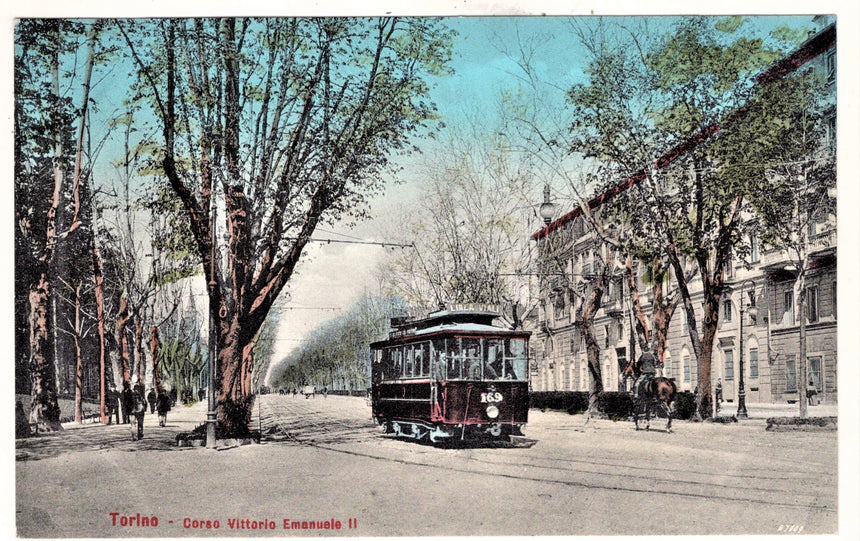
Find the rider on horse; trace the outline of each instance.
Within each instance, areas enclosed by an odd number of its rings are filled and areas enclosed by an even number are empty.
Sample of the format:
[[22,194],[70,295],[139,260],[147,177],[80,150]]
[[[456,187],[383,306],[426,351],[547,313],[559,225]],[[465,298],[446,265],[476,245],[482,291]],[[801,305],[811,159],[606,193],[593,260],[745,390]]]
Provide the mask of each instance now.
[[659,363],[656,357],[650,351],[650,347],[646,344],[643,348],[643,352],[637,362],[639,376],[634,384],[633,390],[634,392],[634,399],[638,399],[642,388],[651,380],[656,376]]

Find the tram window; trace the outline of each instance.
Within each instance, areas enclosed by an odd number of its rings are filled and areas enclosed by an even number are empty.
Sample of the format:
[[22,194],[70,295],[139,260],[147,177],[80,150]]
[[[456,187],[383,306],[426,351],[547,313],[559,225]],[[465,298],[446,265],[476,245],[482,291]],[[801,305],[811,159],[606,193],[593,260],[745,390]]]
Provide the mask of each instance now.
[[451,338],[446,340],[447,370],[447,379],[462,379],[464,375],[462,368],[462,361],[460,343],[460,338]]
[[402,377],[403,373],[403,359],[402,353],[403,353],[401,348],[392,348],[393,366],[393,370],[391,376],[396,379]]
[[508,375],[509,370],[505,371],[504,350],[502,341],[498,339],[490,339],[486,341],[485,374],[485,379],[497,379],[504,378]]
[[432,376],[438,380],[446,379],[446,348],[444,339],[437,339],[432,341],[432,370],[433,368]]
[[483,368],[481,344],[479,339],[467,338],[462,338],[462,350],[464,363],[468,370],[468,379],[483,379]]
[[527,371],[527,358],[526,353],[525,340],[519,339],[508,339],[505,354],[506,362],[510,363],[513,372],[511,375],[512,379],[522,380],[526,379]]
[[414,370],[415,366],[414,359],[414,351],[413,346],[404,346],[405,372],[405,377],[413,377],[415,374]]
[[416,345],[415,348],[415,375],[429,376],[429,343],[424,342]]

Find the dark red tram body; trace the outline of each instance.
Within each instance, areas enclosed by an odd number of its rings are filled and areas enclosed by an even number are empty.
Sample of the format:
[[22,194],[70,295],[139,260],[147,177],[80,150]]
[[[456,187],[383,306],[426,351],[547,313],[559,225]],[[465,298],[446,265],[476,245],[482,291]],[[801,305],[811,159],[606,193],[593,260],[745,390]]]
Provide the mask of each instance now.
[[387,340],[370,344],[373,353],[372,372],[372,415],[386,431],[400,436],[431,440],[489,438],[507,439],[511,435],[521,435],[520,428],[527,422],[529,399],[528,364],[528,342],[530,332],[509,330],[491,325],[498,314],[486,311],[454,310],[436,312],[423,319],[397,325]]

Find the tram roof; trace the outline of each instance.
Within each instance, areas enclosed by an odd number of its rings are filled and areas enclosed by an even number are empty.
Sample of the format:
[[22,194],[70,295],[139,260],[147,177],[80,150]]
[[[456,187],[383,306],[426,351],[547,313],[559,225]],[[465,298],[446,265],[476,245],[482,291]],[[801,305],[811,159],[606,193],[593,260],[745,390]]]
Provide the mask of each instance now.
[[526,337],[531,336],[529,331],[507,329],[491,325],[492,321],[501,316],[497,312],[469,310],[444,310],[432,313],[422,319],[408,321],[396,326],[391,332],[388,340],[372,343],[371,346],[381,346],[393,340],[400,341],[442,333],[451,334],[481,334]]

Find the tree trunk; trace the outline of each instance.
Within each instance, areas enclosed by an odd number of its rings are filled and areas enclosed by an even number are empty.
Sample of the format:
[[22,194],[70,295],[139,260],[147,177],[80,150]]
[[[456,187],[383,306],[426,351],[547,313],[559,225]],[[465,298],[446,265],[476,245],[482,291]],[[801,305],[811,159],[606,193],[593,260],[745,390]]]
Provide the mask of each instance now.
[[142,317],[138,314],[135,318],[135,344],[136,354],[135,365],[137,369],[137,378],[140,383],[145,385],[146,368],[149,362],[147,358],[145,342],[143,336],[143,332]]
[[81,336],[80,336],[82,324],[81,317],[80,296],[81,284],[79,283],[75,290],[74,297],[74,306],[75,316],[73,334],[76,358],[75,379],[75,420],[78,424],[83,422],[82,394],[83,364],[81,344]]
[[706,287],[704,293],[704,312],[701,344],[701,349],[697,359],[697,386],[698,390],[697,397],[697,411],[702,419],[713,417],[713,406],[711,390],[712,382],[711,378],[713,349],[718,328],[719,318],[719,305],[721,296],[714,287]]
[[103,425],[107,423],[106,398],[107,387],[106,370],[106,338],[103,281],[101,261],[97,246],[96,247],[94,234],[91,234],[89,238],[92,257],[93,273],[93,278],[95,286],[95,295],[97,319],[97,330],[99,341],[99,383],[100,421]]
[[216,380],[218,391],[218,422],[224,433],[237,437],[247,436],[249,432],[249,425],[251,418],[252,396],[243,392],[242,383],[242,375],[244,345],[240,341],[240,327],[235,320],[230,324],[226,333],[220,333]]
[[593,283],[593,289],[587,301],[583,301],[582,317],[584,338],[586,345],[586,349],[589,371],[592,381],[589,393],[588,415],[599,413],[599,397],[604,391],[600,361],[600,353],[601,349],[596,339],[593,327],[593,318],[601,305],[601,301],[607,279],[608,271],[612,264],[607,261]]
[[161,378],[159,369],[160,343],[159,335],[157,327],[153,326],[152,325],[150,335],[150,350],[152,361],[152,378],[153,382],[152,385],[158,394],[162,391],[161,382]]
[[117,316],[117,341],[119,348],[119,366],[121,374],[121,383],[129,382],[131,378],[129,362],[129,345],[126,331],[129,318],[128,304],[127,299],[123,296],[120,301],[119,312]]
[[806,315],[805,266],[799,270],[799,275],[795,285],[795,298],[799,300],[797,301],[798,308],[797,312],[799,319],[799,357],[797,366],[799,414],[800,418],[806,418],[808,415],[808,401],[806,395],[807,383],[809,380],[808,371],[807,350]]
[[657,354],[657,358],[661,366],[665,364],[666,348],[669,329],[673,315],[677,305],[676,302],[671,302],[667,300],[664,294],[664,281],[667,275],[667,270],[659,261],[654,264],[655,271],[654,273],[655,281],[653,285],[653,293],[654,301],[653,306],[654,320],[655,350]]
[[48,431],[62,430],[54,372],[54,361],[49,324],[50,318],[50,283],[47,272],[42,271],[37,281],[31,285],[29,294],[30,306],[30,356],[29,365],[32,389],[29,421]]

